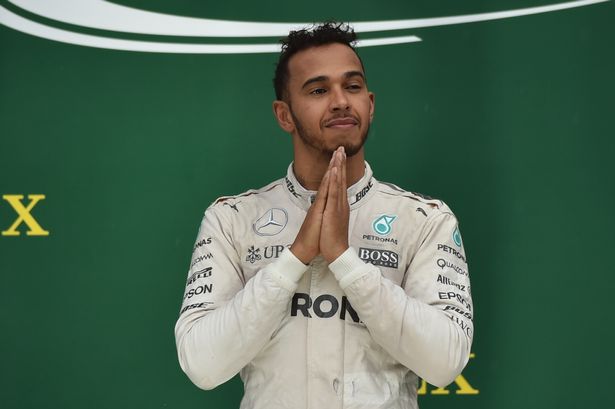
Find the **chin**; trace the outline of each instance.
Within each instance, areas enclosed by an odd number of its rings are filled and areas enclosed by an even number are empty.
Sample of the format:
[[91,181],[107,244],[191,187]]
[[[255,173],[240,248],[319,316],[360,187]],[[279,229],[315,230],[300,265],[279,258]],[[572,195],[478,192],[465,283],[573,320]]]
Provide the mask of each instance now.
[[331,153],[340,146],[344,147],[347,157],[351,157],[355,155],[360,152],[367,138],[367,133],[363,136],[359,135],[355,135],[349,136],[343,138],[339,138],[336,142],[335,146],[331,146]]
[[351,157],[359,153],[363,146],[363,143],[340,142],[334,145],[327,146],[324,151],[328,156],[332,155],[339,146],[343,146],[347,157]]
[[347,157],[352,157],[361,151],[363,145],[362,143],[358,145],[344,145],[344,147],[346,154]]

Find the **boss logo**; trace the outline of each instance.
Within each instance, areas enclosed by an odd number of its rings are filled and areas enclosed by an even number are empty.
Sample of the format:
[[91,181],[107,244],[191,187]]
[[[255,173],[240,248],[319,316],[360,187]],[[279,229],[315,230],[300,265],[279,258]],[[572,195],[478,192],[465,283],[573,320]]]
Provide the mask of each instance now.
[[379,249],[359,248],[359,257],[367,263],[370,263],[374,265],[393,268],[398,268],[398,263],[399,259],[398,254],[392,251]]

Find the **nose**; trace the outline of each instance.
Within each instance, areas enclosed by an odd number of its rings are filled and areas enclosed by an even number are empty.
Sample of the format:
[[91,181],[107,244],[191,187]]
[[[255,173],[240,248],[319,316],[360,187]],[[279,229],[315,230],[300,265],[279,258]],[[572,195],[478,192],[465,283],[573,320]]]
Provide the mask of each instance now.
[[331,102],[330,107],[333,112],[344,110],[350,110],[350,103],[344,90],[340,87],[334,87],[331,91]]

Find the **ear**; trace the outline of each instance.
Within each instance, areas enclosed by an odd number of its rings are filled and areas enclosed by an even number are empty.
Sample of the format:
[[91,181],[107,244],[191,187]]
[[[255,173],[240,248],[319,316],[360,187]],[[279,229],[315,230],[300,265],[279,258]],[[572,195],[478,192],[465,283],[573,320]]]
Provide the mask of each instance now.
[[280,127],[285,131],[291,134],[295,129],[294,121],[290,112],[290,108],[287,103],[281,100],[275,100],[273,103],[273,112]]
[[369,114],[370,122],[371,123],[373,119],[375,108],[375,95],[373,92],[369,92],[370,106]]

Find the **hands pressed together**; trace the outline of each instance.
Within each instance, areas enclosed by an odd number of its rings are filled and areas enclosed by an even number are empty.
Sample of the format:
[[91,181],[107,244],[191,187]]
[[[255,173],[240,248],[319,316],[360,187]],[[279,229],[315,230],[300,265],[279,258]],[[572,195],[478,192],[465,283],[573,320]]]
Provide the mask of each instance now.
[[328,169],[323,177],[314,202],[311,206],[293,244],[290,249],[295,256],[306,265],[321,253],[329,264],[348,249],[349,205],[347,195],[346,166],[346,155],[343,147],[339,147],[333,154]]

